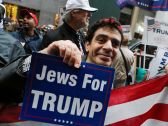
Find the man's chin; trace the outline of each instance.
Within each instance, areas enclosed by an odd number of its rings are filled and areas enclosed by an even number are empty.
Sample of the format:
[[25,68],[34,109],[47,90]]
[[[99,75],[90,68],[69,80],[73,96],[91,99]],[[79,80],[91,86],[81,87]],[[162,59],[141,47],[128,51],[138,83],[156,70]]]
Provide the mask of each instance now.
[[95,64],[100,65],[110,67],[112,65],[110,63],[106,62],[98,62]]

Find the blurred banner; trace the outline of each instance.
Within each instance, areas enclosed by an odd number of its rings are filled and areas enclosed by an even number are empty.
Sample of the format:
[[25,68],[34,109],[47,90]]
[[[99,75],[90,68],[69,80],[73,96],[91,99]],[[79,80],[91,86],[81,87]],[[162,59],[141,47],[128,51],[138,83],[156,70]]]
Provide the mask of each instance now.
[[4,4],[6,8],[6,17],[10,18],[10,19],[15,21],[16,19],[17,21],[17,18],[18,6],[10,4]]
[[164,11],[168,10],[168,1],[166,0],[117,0],[117,6],[118,4],[120,8],[121,6],[121,8],[127,5],[131,5],[140,7],[141,8],[151,10],[156,10],[154,11],[160,10]]
[[129,40],[132,40],[131,31],[131,26],[129,25],[122,25],[123,34],[128,37]]
[[168,23],[164,22],[161,21],[163,20],[157,20],[153,18],[149,17],[146,16],[144,22],[144,27],[143,42],[147,44],[148,45],[152,45],[160,47],[168,47],[168,41],[167,43],[168,37]]
[[[157,76],[161,74],[164,74],[164,68],[165,66],[168,62],[168,49],[164,48],[158,48],[156,57],[151,61],[149,68],[149,78],[152,78]],[[153,67],[154,66],[156,67]]]

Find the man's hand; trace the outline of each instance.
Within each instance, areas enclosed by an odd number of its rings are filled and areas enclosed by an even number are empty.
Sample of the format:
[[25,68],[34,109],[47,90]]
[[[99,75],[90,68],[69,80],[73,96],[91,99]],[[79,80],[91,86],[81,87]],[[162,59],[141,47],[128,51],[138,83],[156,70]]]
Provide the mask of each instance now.
[[40,53],[48,54],[52,54],[51,55],[55,53],[53,52],[57,52],[59,53],[62,58],[63,56],[63,62],[69,64],[67,65],[73,66],[77,68],[79,68],[80,67],[82,54],[81,52],[75,44],[69,40],[59,40],[61,41],[56,41],[52,43],[46,48],[40,51]]

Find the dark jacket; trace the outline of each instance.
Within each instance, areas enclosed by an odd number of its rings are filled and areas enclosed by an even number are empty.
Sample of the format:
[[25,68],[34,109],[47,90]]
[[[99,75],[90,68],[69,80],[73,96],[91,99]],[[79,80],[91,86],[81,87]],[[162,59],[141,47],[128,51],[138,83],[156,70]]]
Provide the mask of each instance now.
[[19,72],[18,74],[20,64],[23,60],[25,55],[25,52],[20,42],[7,33],[3,31],[1,31],[0,34],[0,102],[10,102],[17,101],[20,99],[19,97],[23,91],[25,78],[19,75]]
[[[86,53],[84,45],[84,34],[83,36],[82,32],[78,32],[78,36],[77,33],[74,29],[73,29],[66,23],[64,21],[63,25],[62,25],[56,29],[48,32],[47,31],[46,35],[44,35],[42,43],[42,45],[41,49],[44,49],[45,48],[50,44],[55,41],[60,40],[70,40],[77,45],[77,46],[80,50],[80,44],[81,42],[82,49],[84,54]],[[79,42],[79,35],[81,39],[80,40],[81,40],[80,43]]]
[[21,43],[24,43],[24,47],[25,51],[27,54],[32,54],[30,53],[35,52],[39,51],[41,46],[43,37],[41,33],[37,30],[35,30],[35,35],[32,37],[25,36],[24,31],[22,30],[18,30],[20,31],[12,32],[11,34],[14,38],[18,39]]

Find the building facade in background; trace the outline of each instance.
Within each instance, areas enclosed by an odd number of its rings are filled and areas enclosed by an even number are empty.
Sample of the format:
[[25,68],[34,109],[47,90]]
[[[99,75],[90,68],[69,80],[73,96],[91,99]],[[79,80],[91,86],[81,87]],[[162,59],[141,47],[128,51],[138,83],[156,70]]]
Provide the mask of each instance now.
[[[60,16],[63,14],[65,5],[67,0],[2,0],[6,5],[8,9],[8,17],[13,19],[20,18],[19,11],[20,9],[27,8],[31,9],[37,15],[39,19],[39,24],[41,25],[46,24],[50,24],[57,25],[58,21],[60,20]],[[120,9],[117,5],[116,7],[116,0],[109,0],[105,2],[101,0],[89,0],[91,5],[91,6],[95,7],[99,9],[96,13],[93,13],[93,14],[90,21],[91,24],[97,20],[98,20],[101,18],[110,17],[114,17],[118,19],[119,19],[120,13]]]
[[37,16],[39,20],[39,25],[48,24],[52,24],[57,25],[60,15],[61,14],[67,0],[3,0],[3,2],[6,6],[8,11],[7,14],[8,17],[14,20],[21,17],[20,16],[19,12],[21,9],[25,9],[27,8],[33,11]]
[[[89,0],[91,5],[92,6],[98,8],[98,11],[92,14],[92,16],[90,20],[90,24],[91,24],[97,20],[108,17],[114,17],[120,21],[122,25],[130,25],[131,27],[131,32],[133,39],[134,37],[134,36],[138,34],[138,35],[142,36],[144,24],[143,24],[145,15],[146,16],[155,17],[155,12],[153,11],[149,11],[142,9],[138,7],[130,6],[124,7],[121,11],[118,5],[117,7],[116,0],[109,0],[105,1],[101,0]],[[5,5],[7,9],[7,17],[8,17],[14,20],[15,20],[21,17],[19,13],[21,9],[23,9],[27,8],[32,10],[37,16],[39,20],[39,25],[50,24],[57,26],[59,23],[60,19],[63,14],[65,9],[65,5],[67,0],[2,0]]]

